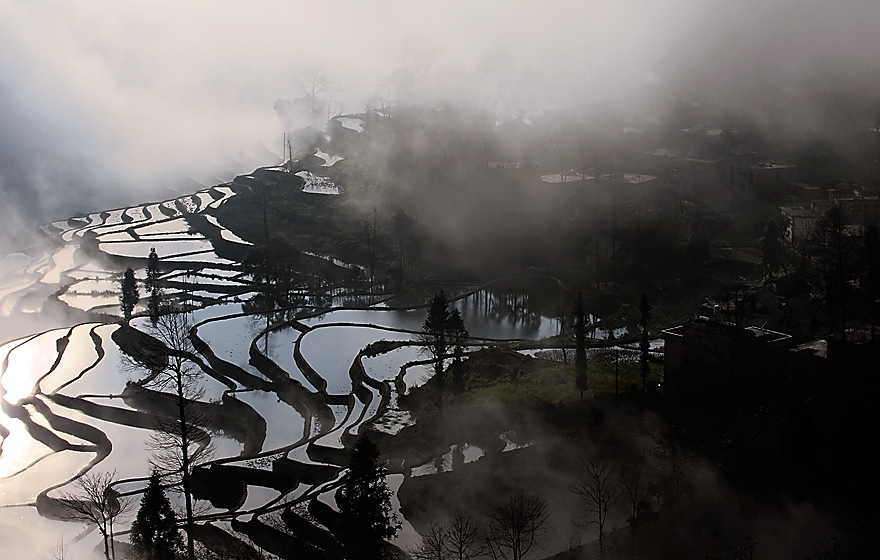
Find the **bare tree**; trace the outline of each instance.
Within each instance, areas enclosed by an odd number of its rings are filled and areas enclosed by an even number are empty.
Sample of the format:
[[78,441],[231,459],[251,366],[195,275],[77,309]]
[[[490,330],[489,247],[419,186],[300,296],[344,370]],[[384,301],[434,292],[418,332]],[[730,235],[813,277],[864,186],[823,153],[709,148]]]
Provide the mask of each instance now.
[[185,520],[188,558],[192,560],[195,556],[193,534],[193,509],[191,483],[190,479],[193,467],[209,459],[212,452],[209,435],[206,431],[207,419],[195,409],[195,405],[204,394],[199,384],[200,370],[190,338],[190,323],[185,313],[169,313],[161,316],[148,333],[164,345],[165,360],[158,360],[153,351],[144,349],[143,354],[131,356],[137,366],[150,370],[150,375],[138,383],[142,387],[171,394],[174,400],[174,412],[158,424],[148,443],[152,452],[151,465],[164,477],[179,478],[185,504]]
[[331,83],[326,89],[326,99],[327,121],[328,123],[333,116],[337,116],[343,113],[344,109],[344,104],[339,99],[343,89],[339,84]]
[[377,245],[378,239],[381,234],[381,228],[378,222],[377,213],[374,208],[372,215],[367,218],[363,218],[358,225],[358,231],[362,241],[367,249],[370,292],[373,291],[375,276],[375,269],[377,265]]
[[648,486],[645,473],[647,465],[646,456],[644,449],[633,462],[621,468],[618,474],[618,481],[620,486],[621,492],[628,516],[630,524],[634,526],[637,520],[638,514],[643,508],[648,496],[647,488]]
[[444,547],[449,559],[456,560],[468,560],[480,556],[483,551],[479,527],[472,517],[462,510],[457,510],[443,526],[445,535]]
[[585,523],[589,525],[594,523],[598,525],[600,556],[604,556],[604,531],[609,511],[616,503],[620,495],[620,489],[612,467],[607,463],[590,458],[581,461],[582,478],[576,481],[571,491],[582,499],[583,515]]
[[332,86],[332,82],[328,78],[325,69],[319,66],[303,70],[300,75],[297,81],[301,91],[306,98],[311,116],[319,116],[322,114],[324,105],[326,101],[324,97],[325,92]]
[[[116,517],[128,509],[131,505],[129,500],[121,498],[119,494],[113,487],[116,482],[116,471],[99,473],[87,473],[75,480],[73,484],[78,489],[78,493],[62,493],[60,499],[67,511],[66,518],[96,525],[103,539],[104,545],[104,555],[107,560],[115,559],[115,552],[113,548],[113,524]],[[65,553],[63,540],[56,556],[63,558]]]
[[69,560],[71,557],[71,553],[62,535],[59,539],[59,544],[55,545],[49,550],[47,558],[50,560]]
[[483,554],[482,538],[479,526],[465,511],[457,510],[445,523],[432,523],[427,533],[422,536],[421,543],[407,552],[417,560],[470,560]]
[[521,560],[533,546],[539,543],[548,530],[549,524],[549,513],[546,500],[534,494],[528,493],[520,489],[504,503],[488,513],[489,525],[485,533],[485,541],[488,554],[494,559]]
[[418,545],[408,550],[409,555],[416,560],[445,560],[448,558],[445,545],[446,535],[446,524],[432,523],[429,528],[427,533],[421,537],[421,541]]

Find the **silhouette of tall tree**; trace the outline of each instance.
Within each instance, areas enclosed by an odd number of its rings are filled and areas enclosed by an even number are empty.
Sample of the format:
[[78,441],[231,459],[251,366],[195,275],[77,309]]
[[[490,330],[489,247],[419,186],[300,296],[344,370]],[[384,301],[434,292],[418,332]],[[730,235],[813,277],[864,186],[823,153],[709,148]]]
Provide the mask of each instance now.
[[483,551],[480,535],[480,528],[471,516],[463,510],[458,510],[443,524],[444,542],[444,549],[451,560],[468,560],[480,556]]
[[164,346],[162,360],[157,357],[155,348],[148,348],[129,350],[128,359],[132,361],[131,366],[147,369],[150,374],[137,384],[147,388],[168,393],[173,399],[175,411],[157,425],[148,443],[152,453],[150,463],[165,477],[178,477],[185,504],[185,523],[187,538],[187,557],[191,560],[195,557],[193,534],[193,512],[191,476],[194,467],[211,456],[210,437],[206,431],[207,419],[197,411],[195,404],[204,395],[200,383],[200,369],[196,361],[195,350],[189,337],[191,327],[185,313],[169,313],[160,316],[156,324],[150,328],[149,334]]
[[381,228],[378,222],[376,210],[374,209],[372,215],[367,218],[363,218],[358,225],[358,233],[367,251],[368,270],[370,291],[373,291],[375,279],[375,273],[377,265],[377,257],[378,253],[377,248],[378,241],[381,234]]
[[76,479],[73,484],[78,489],[77,493],[62,493],[59,497],[67,512],[62,515],[69,519],[94,524],[103,538],[105,560],[115,559],[115,551],[113,547],[113,525],[116,517],[126,510],[129,504],[114,488],[116,471],[99,473],[88,473]]
[[579,292],[574,309],[574,318],[573,325],[575,333],[576,343],[575,366],[575,381],[577,390],[579,391],[581,400],[583,400],[583,394],[588,389],[587,365],[585,345],[586,331],[586,313],[582,293]]
[[[839,206],[835,204],[831,206],[815,224],[811,242],[813,255],[823,272],[825,285],[826,305],[828,316],[838,323],[841,343],[845,344],[846,336],[847,303],[853,269],[854,246],[853,240],[848,234],[846,220]],[[844,352],[840,352],[840,363],[842,368]]]
[[871,325],[871,348],[872,372],[874,364],[876,351],[875,350],[877,320],[876,315],[878,292],[878,288],[880,288],[880,229],[877,225],[873,224],[866,228],[864,243],[865,259],[866,287]]
[[459,310],[454,308],[450,313],[449,323],[450,341],[452,348],[452,381],[454,394],[459,395],[463,393],[465,389],[465,381],[464,374],[463,357],[466,346],[466,341],[469,336],[468,332],[461,317]]
[[762,253],[762,258],[761,263],[765,278],[769,278],[781,268],[783,261],[784,248],[783,244],[784,228],[774,219],[770,219],[767,224],[760,242],[760,246]]
[[263,295],[278,304],[284,305],[291,292],[297,285],[300,256],[300,250],[280,237],[270,237],[266,245],[251,249],[246,256],[243,263],[243,268],[245,272],[259,288]]
[[148,258],[148,262],[145,283],[145,287],[149,294],[148,309],[151,320],[155,325],[158,320],[161,302],[160,293],[160,282],[159,277],[160,273],[159,262],[159,258],[155,248],[151,248]]
[[640,304],[640,318],[639,325],[641,337],[640,344],[640,366],[642,381],[642,388],[643,392],[647,390],[647,379],[649,371],[649,332],[648,325],[651,319],[651,311],[652,307],[649,302],[646,294],[642,294]]
[[423,325],[422,332],[419,338],[433,359],[438,399],[438,408],[442,408],[442,400],[445,389],[445,359],[449,356],[450,347],[459,353],[459,360],[463,347],[464,342],[468,334],[460,315],[456,309],[450,310],[444,290],[440,290],[432,298],[427,317]]
[[488,513],[489,523],[485,536],[486,545],[491,557],[508,560],[521,560],[533,546],[540,542],[546,533],[549,522],[549,514],[547,502],[543,498],[520,489],[505,502]]
[[160,486],[160,477],[158,472],[154,470],[152,474],[148,485],[141,499],[139,509],[131,527],[130,542],[137,552],[137,560],[160,560],[171,559],[179,557],[184,547],[177,525],[176,517],[169,500]]
[[380,449],[367,435],[360,437],[353,448],[347,472],[337,493],[336,500],[346,528],[345,545],[352,558],[368,560],[380,558],[383,540],[393,538],[401,527],[391,505],[391,493],[385,478],[388,471],[380,459]]
[[582,477],[575,482],[572,488],[572,492],[581,498],[584,518],[587,525],[595,523],[598,527],[600,556],[604,556],[604,530],[610,509],[614,506],[620,496],[620,488],[612,468],[606,463],[592,459],[585,459],[581,465]]
[[129,323],[133,311],[140,298],[136,280],[133,269],[130,267],[125,271],[121,285],[120,303],[125,322]]

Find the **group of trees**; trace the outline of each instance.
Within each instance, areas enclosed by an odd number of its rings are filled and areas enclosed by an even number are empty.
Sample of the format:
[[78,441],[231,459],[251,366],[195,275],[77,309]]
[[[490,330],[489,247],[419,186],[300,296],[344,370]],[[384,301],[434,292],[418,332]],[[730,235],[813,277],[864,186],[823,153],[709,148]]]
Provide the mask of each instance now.
[[806,252],[820,270],[825,296],[826,313],[831,323],[839,328],[840,340],[846,340],[846,322],[854,317],[870,320],[873,340],[876,327],[876,302],[880,285],[880,233],[876,224],[866,226],[863,237],[854,235],[839,205],[832,205],[816,223],[808,243]]
[[428,309],[428,313],[419,338],[424,347],[430,355],[434,364],[434,375],[438,408],[442,408],[443,397],[446,390],[446,360],[451,356],[452,362],[453,392],[460,395],[464,390],[465,384],[462,365],[462,361],[469,333],[457,308],[450,309],[444,290],[440,290],[433,297]]
[[[76,491],[62,493],[60,500],[64,508],[62,516],[72,521],[84,522],[95,526],[103,539],[103,552],[106,560],[116,560],[115,538],[114,526],[118,518],[130,512],[133,505],[130,496],[121,494],[116,488],[119,483],[116,477],[116,471],[106,472],[86,473],[75,480],[73,484]],[[182,557],[185,548],[180,535],[177,517],[162,487],[159,473],[154,470],[141,498],[138,510],[129,532],[131,542],[136,560],[172,560]],[[63,540],[61,550],[63,556]]]
[[[125,364],[131,371],[143,374],[135,384],[145,389],[171,394],[174,405],[173,412],[161,413],[148,442],[151,451],[150,462],[153,472],[136,520],[132,528],[132,543],[148,558],[174,558],[167,553],[173,549],[191,560],[195,557],[193,533],[194,515],[191,482],[192,468],[211,457],[210,437],[206,431],[207,419],[198,412],[195,405],[203,394],[200,382],[201,370],[197,363],[195,350],[190,339],[191,326],[187,315],[162,308],[159,258],[154,248],[150,250],[144,284],[150,295],[148,306],[151,323],[147,333],[156,344],[147,344],[137,337],[132,339],[140,342],[126,346]],[[96,485],[112,496],[112,475],[82,476],[76,483],[85,496],[85,501],[98,511],[106,510],[97,499]],[[139,299],[139,292],[133,269],[128,267],[122,279],[120,301],[126,326]],[[183,524],[185,531],[185,546],[180,545],[177,521],[160,487],[160,479],[167,487],[179,490],[184,503]],[[109,518],[109,531],[105,536],[105,551],[112,552],[112,547],[107,547],[107,540],[112,546],[112,519],[122,510],[118,508]]]
[[532,548],[541,543],[550,526],[550,513],[547,501],[538,495],[519,489],[506,500],[487,511],[485,523],[480,523],[466,512],[459,510],[452,514],[445,522],[432,524],[418,545],[409,551],[416,560],[466,560],[486,556],[500,560],[522,560]]
[[[151,319],[155,325],[161,312],[161,290],[159,258],[154,247],[150,249],[144,285],[149,295],[148,310]],[[124,321],[128,323],[137,304],[140,300],[140,293],[134,271],[130,266],[124,273],[122,279],[119,299]]]
[[[588,388],[588,367],[586,353],[587,314],[583,298],[583,294],[579,292],[573,308],[573,328],[575,339],[575,384],[582,401],[584,393]],[[639,344],[639,358],[643,392],[647,392],[647,379],[650,367],[649,362],[649,326],[652,316],[651,312],[652,308],[646,294],[642,294],[639,306],[639,322],[638,326],[640,339]]]

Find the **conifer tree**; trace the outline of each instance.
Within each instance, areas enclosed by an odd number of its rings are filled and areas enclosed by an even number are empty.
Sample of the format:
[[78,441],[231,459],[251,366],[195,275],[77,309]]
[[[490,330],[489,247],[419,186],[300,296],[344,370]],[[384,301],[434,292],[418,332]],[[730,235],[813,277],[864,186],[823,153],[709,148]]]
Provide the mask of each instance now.
[[337,494],[336,498],[347,532],[345,544],[352,558],[368,559],[381,558],[382,540],[393,538],[401,527],[391,505],[391,492],[387,485],[385,477],[388,471],[380,460],[379,447],[366,435],[360,437],[353,448],[347,473]]
[[121,308],[126,324],[130,319],[135,306],[139,300],[139,293],[133,269],[129,267],[125,272],[122,282],[120,300]]
[[176,517],[169,500],[160,486],[160,476],[155,470],[141,500],[139,509],[131,528],[130,540],[138,555],[138,560],[160,560],[179,558],[183,549],[183,543],[176,522]]
[[[442,409],[442,401],[446,383],[444,368],[444,362],[452,349],[459,362],[463,354],[464,344],[469,334],[457,309],[450,310],[444,290],[440,290],[433,297],[419,338],[433,359],[437,391],[437,403],[438,409]],[[462,373],[459,366],[458,373]]]
[[154,325],[157,323],[160,311],[160,304],[159,265],[159,258],[155,248],[151,248],[148,258],[148,264],[146,274],[145,286],[149,293],[149,297],[148,308],[151,319]]

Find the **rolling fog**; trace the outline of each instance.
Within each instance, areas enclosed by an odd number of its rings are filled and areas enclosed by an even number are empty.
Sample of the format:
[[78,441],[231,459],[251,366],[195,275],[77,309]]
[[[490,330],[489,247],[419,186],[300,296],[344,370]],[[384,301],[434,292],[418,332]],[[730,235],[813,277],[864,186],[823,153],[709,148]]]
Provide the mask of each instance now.
[[273,108],[275,100],[301,96],[298,80],[306,69],[322,68],[339,89],[337,108],[344,113],[362,112],[371,97],[387,95],[399,103],[464,103],[501,114],[512,109],[540,111],[587,105],[642,106],[670,96],[716,98],[740,105],[753,102],[758,93],[812,87],[804,106],[818,110],[817,122],[825,122],[830,108],[817,97],[823,88],[873,100],[867,86],[876,81],[880,47],[872,28],[880,9],[870,0],[839,3],[803,0],[729,2],[696,0],[550,3],[539,7],[523,2],[354,3],[344,1],[279,3],[259,2],[245,10],[228,2],[153,2],[142,5],[95,2],[61,3],[12,1],[0,5],[0,186],[5,200],[3,220],[47,221],[109,205],[93,202],[105,196],[126,203],[172,189],[184,177],[195,176],[260,143],[279,153],[283,128]]
[[[880,1],[774,0],[564,1],[538,4],[516,0],[409,2],[253,2],[246,9],[239,3],[205,1],[132,3],[91,2],[0,1],[0,257],[30,242],[26,234],[40,223],[194,191],[188,178],[206,182],[221,170],[243,172],[282,152],[282,134],[316,122],[283,118],[276,102],[303,96],[303,75],[320,70],[336,102],[329,113],[354,115],[386,103],[403,107],[444,108],[450,117],[434,112],[436,125],[479,112],[502,121],[511,115],[574,110],[597,120],[610,111],[645,110],[664,119],[672,98],[725,107],[730,122],[743,127],[781,158],[794,154],[805,141],[820,144],[845,162],[855,159],[849,139],[880,123],[880,41],[875,25],[880,19]],[[706,510],[726,515],[717,504],[733,501],[731,518],[749,507],[747,496],[737,503],[709,465],[696,464],[691,482],[705,491]],[[783,520],[770,519],[775,513],[752,513],[765,523],[756,533],[769,540],[770,526],[789,524],[793,535],[826,522],[806,506],[785,504],[794,512]],[[454,230],[473,215],[453,213],[458,201],[448,201],[445,229]],[[400,145],[438,140],[415,132],[411,137],[395,139]],[[412,192],[433,183],[412,172]],[[536,202],[514,198],[503,202],[513,207]],[[372,153],[381,159],[393,153],[381,146]]]

